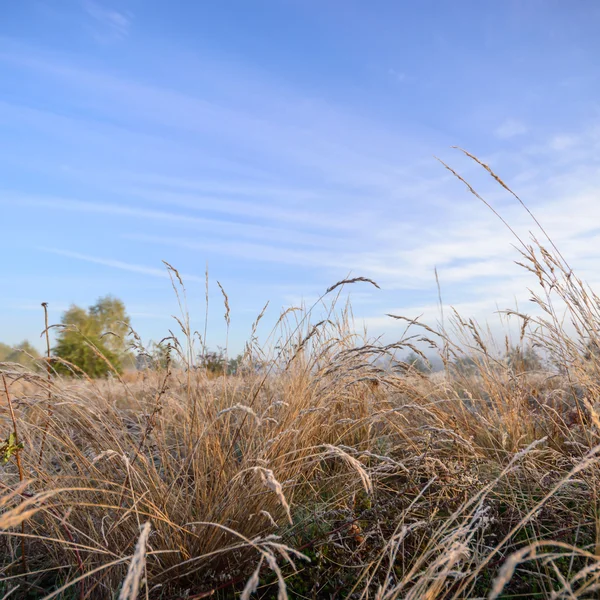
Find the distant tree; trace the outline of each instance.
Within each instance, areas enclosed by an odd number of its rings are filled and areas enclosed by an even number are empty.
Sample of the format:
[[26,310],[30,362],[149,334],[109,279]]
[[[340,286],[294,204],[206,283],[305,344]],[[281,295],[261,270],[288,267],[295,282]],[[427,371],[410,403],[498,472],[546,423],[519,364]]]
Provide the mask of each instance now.
[[26,340],[25,340],[13,348],[13,350],[6,359],[9,362],[15,362],[23,365],[31,369],[39,368],[39,364],[36,360],[40,358],[39,352]]
[[13,347],[0,343],[0,361],[17,363],[32,369],[39,367],[39,365],[36,361],[40,356],[37,350],[25,339],[23,342]]
[[228,374],[236,374],[241,366],[242,356],[240,355],[234,358],[227,359],[225,352],[222,348],[218,347],[216,351],[207,351],[198,357],[198,363],[200,367],[206,369],[207,373],[216,376],[223,375],[226,370]]
[[416,370],[421,373],[426,373],[430,371],[429,367],[428,367],[423,358],[418,355],[414,352],[412,352],[405,358],[404,362],[409,365]]
[[135,369],[142,370],[156,368],[166,368],[169,363],[174,367],[176,364],[174,353],[169,345],[165,343],[159,343],[151,342],[147,350],[138,354],[135,360]]
[[461,356],[456,358],[453,362],[450,369],[459,375],[472,375],[476,373],[478,368],[478,363],[473,357],[469,356]]
[[542,367],[542,360],[533,347],[529,346],[524,348],[517,346],[518,347],[513,347],[507,352],[506,359],[508,366],[514,371],[518,373],[522,373],[534,371],[539,371]]
[[[87,310],[74,305],[63,314],[61,321],[63,327],[57,335],[57,343],[53,350],[54,355],[78,367],[91,377],[102,377],[112,371],[107,362],[118,372],[122,372],[124,362],[130,359],[126,337],[130,327],[130,321],[123,302],[111,296],[101,298]],[[71,374],[71,368],[57,360],[55,367],[60,373]]]
[[126,312],[125,304],[120,300],[112,296],[106,296],[99,299],[93,306],[89,307],[89,316],[95,323],[104,338],[103,342],[106,347],[113,352],[119,354],[126,352],[128,346],[125,340],[130,329],[130,319]]
[[225,359],[223,350],[219,348],[216,351],[212,350],[204,350],[203,353],[198,356],[198,362],[197,360],[198,367],[204,369],[208,374],[219,375],[223,373]]
[[235,357],[229,359],[228,364],[228,373],[234,375],[238,373],[241,368],[243,356],[240,354]]
[[585,360],[590,361],[598,361],[600,358],[600,341],[594,337],[588,340],[585,347],[584,356]]
[[141,352],[135,355],[135,366],[136,370],[141,371],[153,368],[153,363],[151,355],[149,353]]
[[0,362],[5,362],[7,357],[11,354],[12,350],[13,350],[12,347],[6,344],[2,343],[0,343]]

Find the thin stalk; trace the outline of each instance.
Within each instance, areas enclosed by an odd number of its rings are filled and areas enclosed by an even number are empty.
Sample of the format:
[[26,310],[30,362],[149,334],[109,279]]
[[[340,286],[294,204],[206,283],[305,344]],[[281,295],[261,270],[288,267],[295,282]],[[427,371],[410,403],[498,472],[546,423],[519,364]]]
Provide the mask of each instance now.
[[51,387],[52,383],[52,370],[50,362],[50,352],[51,354],[49,335],[48,312],[48,302],[42,302],[42,306],[44,310],[45,326],[44,330],[46,341],[46,355],[47,361],[46,366],[47,370],[48,388],[47,395],[48,407],[47,416],[43,431],[38,464],[41,464],[43,457],[46,440],[50,421],[53,415]]
[[[19,479],[21,483],[24,481],[24,474],[20,455],[19,438],[17,424],[15,415],[6,379],[3,373],[2,378],[4,389],[8,404],[13,427],[14,444],[18,447],[15,451],[16,461],[19,475]],[[28,572],[26,552],[25,536],[22,539],[22,563],[24,572]],[[25,522],[22,520],[21,527],[21,531],[24,536],[25,533]]]

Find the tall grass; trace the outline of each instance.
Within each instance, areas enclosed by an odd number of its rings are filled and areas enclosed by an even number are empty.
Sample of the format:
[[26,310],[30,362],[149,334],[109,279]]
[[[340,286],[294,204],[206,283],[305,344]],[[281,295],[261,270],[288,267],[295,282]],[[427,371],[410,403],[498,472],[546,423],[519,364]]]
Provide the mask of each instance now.
[[[194,343],[179,274],[169,266],[183,311],[181,339],[169,339],[180,366],[157,367],[135,378],[115,377],[100,381],[27,372],[15,364],[0,364],[12,412],[0,412],[1,427],[21,442],[0,472],[0,597],[144,598],[264,597],[392,599],[477,598],[590,598],[600,592],[599,468],[600,450],[600,299],[578,279],[551,241],[521,243],[522,265],[536,280],[537,317],[512,313],[521,323],[517,346],[523,350],[533,345],[546,357],[546,366],[536,372],[504,359],[506,347],[497,349],[477,323],[455,314],[442,330],[406,318],[407,332],[394,344],[380,345],[355,334],[350,306],[337,306],[344,286],[375,284],[362,278],[333,285],[315,306],[326,307],[324,318],[315,323],[315,307],[283,313],[266,345],[261,349],[252,333],[241,370],[215,379],[194,365]],[[423,375],[397,357],[428,347],[437,349],[444,364],[443,373]],[[466,354],[474,361],[469,369],[455,368]]]

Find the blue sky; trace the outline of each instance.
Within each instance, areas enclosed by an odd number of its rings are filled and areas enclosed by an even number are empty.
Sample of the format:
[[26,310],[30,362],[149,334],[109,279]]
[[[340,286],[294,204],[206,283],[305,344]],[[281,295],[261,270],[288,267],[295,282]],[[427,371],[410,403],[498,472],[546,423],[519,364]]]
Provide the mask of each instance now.
[[177,306],[161,259],[175,265],[186,278],[194,324],[199,327],[204,315],[204,273],[207,262],[212,283],[209,345],[224,343],[224,320],[216,279],[228,290],[232,311],[231,346],[240,349],[265,301],[271,301],[265,324],[275,321],[281,308],[311,300],[347,274],[374,278],[383,289],[355,286],[352,295],[357,324],[366,323],[373,335],[398,332],[386,312],[437,319],[436,266],[445,303],[481,320],[527,299],[531,279],[513,264],[510,233],[434,160],[437,155],[468,177],[521,233],[533,226],[518,205],[450,146],[461,145],[491,164],[529,203],[569,259],[592,284],[600,280],[600,6],[596,1],[353,1],[270,0],[213,2],[138,0],[25,0],[5,4],[0,17],[0,247],[5,258],[0,276],[0,342],[38,341],[42,326],[41,301],[49,302],[53,323],[71,303],[87,306],[108,292],[123,299],[143,339],[164,337]]

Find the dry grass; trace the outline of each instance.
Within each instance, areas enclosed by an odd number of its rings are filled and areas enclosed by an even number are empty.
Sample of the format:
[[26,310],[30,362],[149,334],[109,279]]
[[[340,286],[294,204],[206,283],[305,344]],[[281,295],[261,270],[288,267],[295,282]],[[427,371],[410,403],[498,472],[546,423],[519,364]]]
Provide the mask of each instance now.
[[[245,368],[239,375],[209,379],[201,369],[159,369],[134,376],[97,381],[25,373],[15,365],[1,364],[15,417],[14,426],[3,393],[0,425],[7,436],[14,429],[24,445],[0,470],[0,597],[145,598],[261,597],[393,599],[476,598],[591,598],[600,592],[599,468],[600,408],[599,300],[574,274],[555,248],[535,242],[522,245],[522,264],[537,280],[536,302],[542,316],[512,315],[522,323],[518,346],[534,345],[546,356],[548,367],[533,374],[506,362],[475,323],[454,314],[452,334],[408,320],[404,338],[386,347],[355,336],[349,307],[338,310],[334,296],[324,319],[312,325],[312,311],[286,311],[268,345],[279,350],[272,356],[257,346],[253,330]],[[439,349],[446,371],[426,378],[396,359],[412,348],[419,352],[427,343]],[[179,320],[185,339],[171,342],[182,357],[193,357],[189,319]],[[467,352],[476,361],[469,373],[454,370],[452,363]],[[352,283],[375,283],[359,278],[331,286],[329,295]],[[186,297],[173,268],[182,305]],[[566,322],[576,335],[566,335]]]

